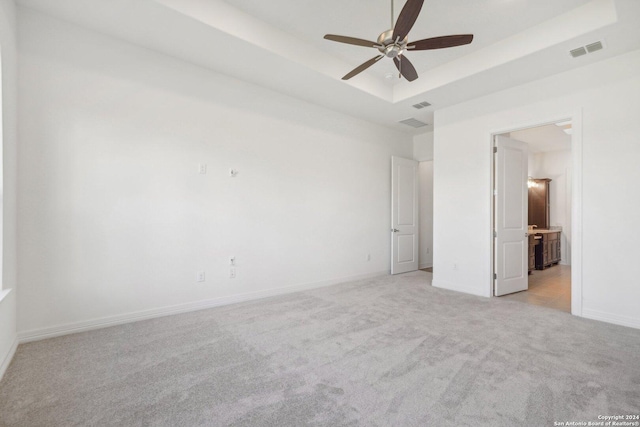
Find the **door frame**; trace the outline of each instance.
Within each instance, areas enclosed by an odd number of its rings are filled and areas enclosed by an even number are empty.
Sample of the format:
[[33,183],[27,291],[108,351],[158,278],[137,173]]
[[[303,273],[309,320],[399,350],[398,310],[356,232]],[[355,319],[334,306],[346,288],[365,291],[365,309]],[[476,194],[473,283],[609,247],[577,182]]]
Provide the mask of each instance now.
[[571,227],[572,244],[571,249],[571,315],[582,316],[583,309],[582,298],[583,277],[582,254],[582,213],[583,163],[582,159],[583,137],[582,133],[583,117],[581,108],[574,111],[537,119],[491,131],[487,151],[490,157],[490,183],[489,187],[490,213],[491,220],[488,234],[490,241],[491,252],[489,269],[490,273],[488,284],[490,297],[494,297],[495,249],[495,240],[493,236],[495,217],[494,195],[495,181],[495,163],[493,150],[495,137],[501,134],[543,126],[568,120],[572,120],[571,163],[572,170],[571,175],[572,186]]

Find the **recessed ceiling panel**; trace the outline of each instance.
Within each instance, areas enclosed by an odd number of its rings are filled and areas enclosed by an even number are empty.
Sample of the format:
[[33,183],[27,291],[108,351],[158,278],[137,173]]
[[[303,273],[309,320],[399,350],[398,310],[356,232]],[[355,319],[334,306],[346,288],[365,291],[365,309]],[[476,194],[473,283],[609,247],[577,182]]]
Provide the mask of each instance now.
[[[455,48],[411,53],[407,56],[419,72],[426,71],[551,19],[589,2],[588,0],[538,1],[508,0],[425,0],[421,13],[409,36],[409,41],[444,35],[473,33],[475,37],[472,44]],[[258,2],[254,0],[224,0],[228,3],[261,20],[303,39],[313,45],[343,59],[354,67],[375,55],[375,50],[333,43],[322,39],[327,33],[351,36],[375,41],[379,34],[391,28],[391,2],[387,0],[356,0],[346,1],[329,0],[319,1],[276,0]],[[398,74],[392,61],[382,61],[366,72],[382,78],[388,73]],[[405,0],[395,0],[395,18],[404,5]]]

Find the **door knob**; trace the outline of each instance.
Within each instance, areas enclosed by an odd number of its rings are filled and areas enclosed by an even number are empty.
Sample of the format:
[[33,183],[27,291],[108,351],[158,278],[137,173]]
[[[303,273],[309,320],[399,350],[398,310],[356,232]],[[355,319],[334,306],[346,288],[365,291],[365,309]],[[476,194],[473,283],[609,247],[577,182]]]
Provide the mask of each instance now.
[[391,231],[395,233],[395,232],[399,232],[401,230],[393,228],[392,229]]

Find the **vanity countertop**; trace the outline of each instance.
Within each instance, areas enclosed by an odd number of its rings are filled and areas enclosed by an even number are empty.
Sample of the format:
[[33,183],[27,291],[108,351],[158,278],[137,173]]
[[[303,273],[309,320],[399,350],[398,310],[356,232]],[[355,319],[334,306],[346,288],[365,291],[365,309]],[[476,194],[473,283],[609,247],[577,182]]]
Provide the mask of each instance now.
[[546,234],[553,233],[562,232],[562,228],[560,227],[556,228],[548,229],[534,229],[529,232],[532,234]]

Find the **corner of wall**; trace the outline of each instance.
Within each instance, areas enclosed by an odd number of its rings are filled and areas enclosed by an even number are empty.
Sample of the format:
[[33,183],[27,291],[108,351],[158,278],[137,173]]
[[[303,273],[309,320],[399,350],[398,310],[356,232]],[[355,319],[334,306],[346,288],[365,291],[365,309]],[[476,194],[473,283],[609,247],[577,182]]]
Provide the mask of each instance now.
[[433,155],[434,141],[434,131],[429,131],[423,134],[415,135],[413,138],[413,151],[414,159],[418,161],[428,161],[433,160],[434,154]]
[[491,295],[487,292],[483,291],[479,291],[479,287],[471,287],[457,284],[457,283],[434,279],[432,282],[432,286],[435,287],[452,291],[489,298]]
[[0,291],[5,290],[0,301],[0,380],[10,363],[17,348],[16,328],[17,274],[16,250],[17,242],[16,234],[17,186],[17,63],[16,40],[17,36],[16,7],[14,0],[0,0],[0,52],[2,56],[0,77],[2,86],[1,96],[3,101],[0,110],[2,117],[2,134],[0,151],[2,152],[2,227],[2,267]]
[[0,380],[1,382],[14,356],[17,349],[18,341],[16,337],[10,347],[8,352],[4,358],[0,363]]
[[2,299],[0,299],[0,380],[1,380],[9,366],[14,355],[18,344],[16,330],[16,313],[15,292],[10,290],[2,292]]

